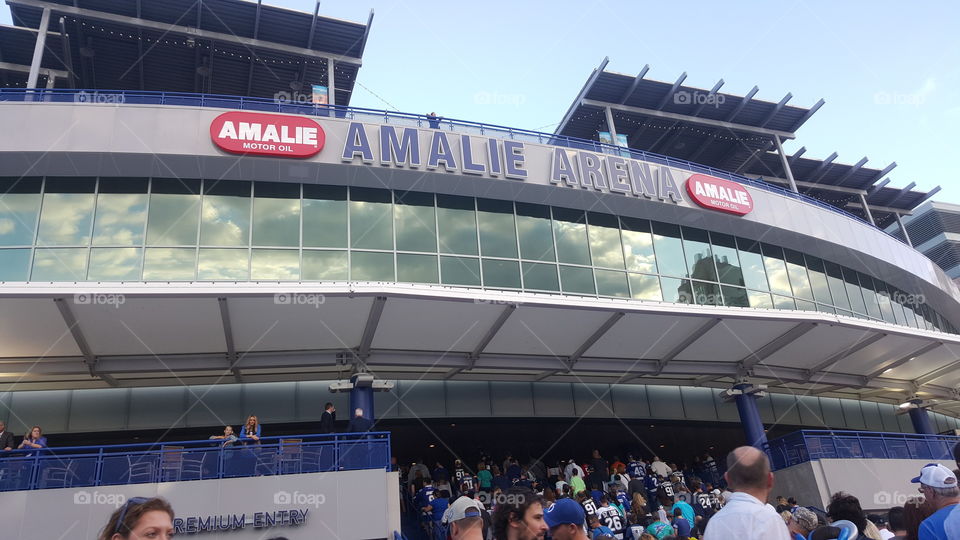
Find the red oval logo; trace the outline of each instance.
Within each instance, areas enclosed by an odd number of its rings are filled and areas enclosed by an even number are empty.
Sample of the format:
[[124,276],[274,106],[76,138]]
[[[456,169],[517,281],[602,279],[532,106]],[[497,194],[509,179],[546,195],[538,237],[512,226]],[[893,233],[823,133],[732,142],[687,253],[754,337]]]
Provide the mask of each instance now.
[[707,208],[742,216],[750,212],[753,208],[753,201],[751,195],[743,185],[732,181],[700,174],[694,174],[688,179],[686,184],[687,192],[698,205]]
[[253,154],[302,158],[316,155],[325,144],[325,133],[318,123],[309,118],[238,111],[231,111],[217,116],[210,125],[210,137],[216,145],[227,152],[239,154]]

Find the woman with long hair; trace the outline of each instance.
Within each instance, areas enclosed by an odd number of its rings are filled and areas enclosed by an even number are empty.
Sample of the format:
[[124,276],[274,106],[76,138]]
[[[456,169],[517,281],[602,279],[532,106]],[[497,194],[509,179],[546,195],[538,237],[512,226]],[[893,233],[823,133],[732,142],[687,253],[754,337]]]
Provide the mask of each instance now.
[[907,501],[904,505],[904,519],[906,534],[904,538],[907,540],[919,540],[919,529],[922,521],[934,513],[934,509],[921,497],[915,497]]
[[150,498],[134,497],[129,499],[113,512],[104,528],[98,536],[98,540],[168,540],[173,537],[174,531],[173,525],[174,511],[168,502],[161,498]]
[[[28,434],[25,437],[17,449],[39,449],[47,447],[47,441],[46,437],[42,436],[42,429],[38,426],[33,426]],[[32,452],[25,455],[33,455]]]
[[258,443],[261,435],[261,428],[256,415],[250,415],[247,420],[243,428],[241,435],[241,440],[244,442],[251,442]]

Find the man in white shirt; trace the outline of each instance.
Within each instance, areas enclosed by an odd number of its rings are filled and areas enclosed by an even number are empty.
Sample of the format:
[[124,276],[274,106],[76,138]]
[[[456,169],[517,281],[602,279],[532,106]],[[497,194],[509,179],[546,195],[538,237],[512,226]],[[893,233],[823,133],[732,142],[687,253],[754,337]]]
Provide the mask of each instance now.
[[662,462],[658,456],[654,456],[652,462],[650,466],[654,473],[662,477],[666,478],[671,474],[672,470],[666,463]]
[[773,487],[774,479],[767,456],[759,450],[750,446],[743,446],[732,451],[727,457],[727,471],[724,476],[733,492],[726,505],[709,520],[704,536],[704,540],[790,540],[790,534],[782,517],[766,502]]
[[572,458],[565,467],[564,472],[565,478],[567,483],[569,483],[571,479],[573,470],[577,470],[579,475],[582,479],[584,476],[584,472],[582,468],[575,462]]

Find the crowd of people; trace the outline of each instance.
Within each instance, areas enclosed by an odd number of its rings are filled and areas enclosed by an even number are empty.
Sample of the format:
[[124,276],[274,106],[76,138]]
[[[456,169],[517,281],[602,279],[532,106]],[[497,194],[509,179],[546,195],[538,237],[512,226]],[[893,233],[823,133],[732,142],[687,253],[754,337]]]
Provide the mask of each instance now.
[[[923,467],[912,482],[918,485],[918,496],[883,515],[866,513],[857,497],[840,491],[832,495],[826,509],[802,506],[792,497],[776,496],[776,506],[768,503],[774,491],[774,477],[767,454],[749,445],[729,452],[724,473],[708,454],[686,469],[653,456],[649,461],[629,456],[625,463],[615,456],[608,462],[597,449],[583,464],[574,460],[546,465],[536,459],[522,465],[511,455],[500,464],[483,454],[474,470],[456,460],[451,471],[439,462],[431,469],[420,460],[400,469],[405,512],[416,517],[422,529],[431,540],[535,540],[546,538],[561,540],[682,540],[693,539],[718,540],[960,540],[960,489],[957,484],[957,473],[936,462]],[[960,443],[954,450],[960,468]]]

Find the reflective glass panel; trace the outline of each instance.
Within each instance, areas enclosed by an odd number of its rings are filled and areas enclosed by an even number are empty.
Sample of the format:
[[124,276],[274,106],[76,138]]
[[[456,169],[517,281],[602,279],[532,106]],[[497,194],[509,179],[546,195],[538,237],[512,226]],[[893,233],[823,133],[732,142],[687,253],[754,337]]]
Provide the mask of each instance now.
[[808,275],[803,255],[797,252],[789,250],[785,250],[785,260],[790,283],[794,296],[801,299],[810,300],[814,300],[811,284]]
[[[653,247],[653,240],[650,232],[650,223],[646,220],[621,218],[622,228],[621,232],[626,266],[628,270],[647,273],[657,273],[657,267]],[[659,283],[657,287],[659,297]]]
[[297,281],[300,277],[300,268],[299,251],[295,249],[253,249],[251,256],[251,279],[255,280],[284,281]]
[[34,242],[34,236],[41,199],[41,178],[14,178],[0,179],[0,246],[31,246]]
[[769,291],[769,286],[759,244],[754,242],[738,238],[737,241],[739,256],[743,273],[744,282],[747,288],[765,291]]
[[[413,192],[397,193],[395,206],[396,234],[396,249],[400,251],[437,252],[436,218],[432,194]],[[398,273],[400,272],[398,258]]]
[[597,293],[602,296],[625,297],[630,297],[626,273],[622,272],[607,270],[598,270],[595,270],[597,288]]
[[717,281],[717,275],[710,244],[707,232],[702,230],[688,227],[682,227],[684,242],[684,251],[686,255],[688,272],[690,276],[696,279],[711,281]]
[[485,256],[517,258],[517,238],[512,203],[508,201],[500,201],[484,199],[478,199],[477,204],[480,235],[481,253]]
[[830,289],[823,263],[820,259],[807,256],[805,258],[808,269],[808,275],[816,302],[832,305],[833,301],[830,293]]
[[522,203],[517,203],[517,225],[521,254],[521,258],[542,261],[556,261],[551,226],[550,209],[546,206]]
[[332,251],[304,250],[302,254],[302,268],[301,273],[303,281],[347,281],[349,277],[348,255],[346,251]]
[[350,226],[351,244],[353,248],[380,249],[393,250],[393,222],[391,198],[391,193],[386,190],[359,188],[350,188]]
[[762,246],[764,265],[770,285],[770,291],[784,295],[792,295],[792,292],[785,263],[783,259],[783,253],[782,249],[774,246],[763,244]]
[[723,301],[720,293],[720,289],[717,284],[697,281],[692,282],[695,303],[702,305],[723,305]]
[[[669,276],[687,276],[687,271],[680,234],[680,227],[676,225],[654,222],[652,223],[653,231],[654,247],[656,254],[657,265],[661,274]],[[664,299],[671,298],[673,295],[667,295],[665,287]]]
[[774,307],[778,309],[782,309],[791,310],[796,309],[796,305],[794,299],[790,297],[774,294],[773,297]]
[[302,211],[303,243],[304,247],[322,247],[343,248],[347,247],[347,193],[345,187],[330,186],[303,185],[303,194]]
[[694,299],[691,286],[690,281],[685,279],[665,278],[661,278],[661,288],[663,296],[663,300],[667,302],[690,304],[694,303]]
[[385,253],[357,252],[355,251],[351,253],[351,279],[358,281],[383,281],[390,282],[395,281],[394,264],[393,253]]
[[551,264],[522,262],[523,278],[523,284],[525,289],[530,290],[559,291],[559,286],[557,265]]
[[[611,215],[591,213],[587,215],[589,223],[588,230],[589,240],[593,263],[595,266],[619,269],[624,269],[624,253],[621,243],[617,217]],[[626,283],[624,276],[624,284]]]
[[[477,239],[476,216],[474,209],[474,202],[473,198],[443,195],[437,195],[437,211],[439,246],[440,253],[450,253],[474,255],[478,254]],[[476,274],[479,276],[479,269]]]
[[562,265],[559,267],[560,273],[560,278],[563,292],[567,293],[584,294],[596,294],[594,283],[593,272],[590,268],[576,267]]
[[79,180],[73,183],[68,180],[56,181],[48,178],[46,182],[46,191],[43,198],[37,246],[80,245],[89,245],[95,198],[94,192],[95,180]]
[[484,286],[489,287],[520,288],[521,284],[519,272],[519,265],[517,261],[496,260],[484,259],[482,262]]
[[195,279],[197,253],[195,248],[147,248],[145,255],[143,275],[143,281],[187,281]]
[[882,318],[882,313],[881,315],[877,294],[874,289],[874,281],[870,277],[863,274],[858,275],[868,315],[871,317],[879,319]]
[[147,230],[147,245],[184,246],[197,245],[201,206],[200,180],[152,179]]
[[756,308],[773,309],[773,302],[770,293],[757,291],[748,290],[748,296],[750,307]]
[[[210,246],[245,246],[249,244],[251,203],[250,192],[250,182],[234,182],[220,181],[215,183],[209,182],[205,183],[201,227],[200,244]],[[203,264],[203,255],[201,254],[201,268],[200,275],[204,275]],[[225,271],[223,275],[236,275],[230,271]],[[226,277],[214,279],[231,279]]]
[[31,281],[85,281],[86,273],[88,248],[58,248],[56,249],[36,249],[34,256],[34,261],[32,269]]
[[557,249],[558,260],[561,262],[590,265],[590,258],[584,212],[558,208],[553,208],[554,226],[554,233]]
[[441,283],[448,285],[480,286],[481,284],[479,259],[464,257],[440,256],[441,278]]
[[93,237],[93,245],[102,245],[134,246],[143,245],[147,214],[147,194],[148,180],[141,178],[101,178],[99,182]]
[[198,280],[208,280],[245,281],[249,279],[249,253],[247,249],[199,249]]
[[407,254],[399,253],[397,256],[397,281],[401,282],[418,283],[439,283],[438,271],[438,263],[436,255],[425,255]]
[[299,184],[256,182],[254,186],[253,217],[253,245],[260,246],[275,246],[296,247],[300,246],[300,218],[301,212],[300,189]]
[[844,267],[842,271],[844,278],[845,285],[850,301],[852,310],[856,313],[864,314],[867,313],[866,308],[861,289],[856,272]]
[[750,307],[749,297],[746,289],[739,287],[735,287],[724,285],[721,288],[724,305],[735,307]]
[[87,278],[92,281],[137,281],[141,279],[142,248],[96,248],[91,251]]
[[29,275],[29,269],[31,253],[31,249],[0,249],[0,282],[9,281],[28,281]]
[[654,275],[636,274],[628,274],[628,279],[631,291],[632,298],[643,300],[647,300],[662,301],[663,298],[658,277]]
[[[725,284],[740,286],[745,286],[743,271],[740,266],[739,258],[736,246],[735,238],[732,236],[711,232],[710,234],[714,256],[717,268],[719,281]],[[744,292],[743,299],[747,298]],[[726,304],[729,305],[740,305],[738,304]]]
[[827,275],[828,283],[835,306],[842,309],[847,310],[851,308],[847,295],[840,267],[834,263],[824,262]]

